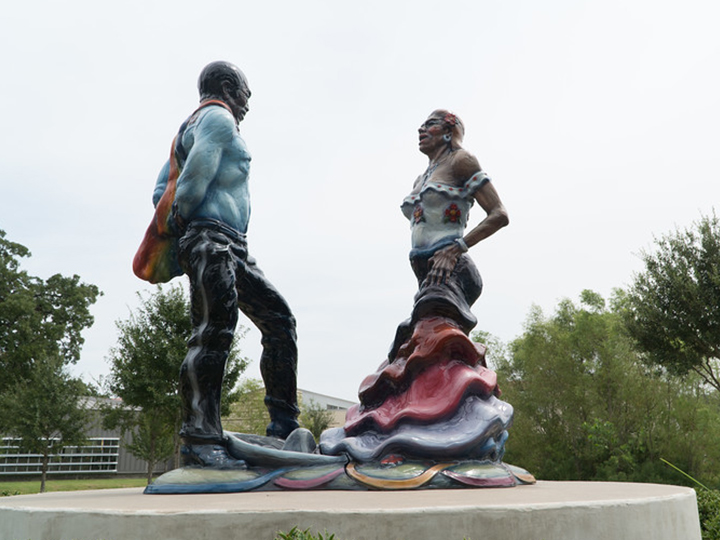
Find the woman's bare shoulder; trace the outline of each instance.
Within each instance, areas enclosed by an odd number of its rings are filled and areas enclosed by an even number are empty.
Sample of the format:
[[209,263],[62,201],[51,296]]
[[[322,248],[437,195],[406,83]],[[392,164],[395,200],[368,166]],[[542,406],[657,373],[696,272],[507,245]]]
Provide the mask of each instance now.
[[467,181],[468,179],[481,170],[480,164],[475,156],[469,152],[463,149],[459,149],[454,154],[452,160],[452,171],[453,177],[456,182],[463,183]]

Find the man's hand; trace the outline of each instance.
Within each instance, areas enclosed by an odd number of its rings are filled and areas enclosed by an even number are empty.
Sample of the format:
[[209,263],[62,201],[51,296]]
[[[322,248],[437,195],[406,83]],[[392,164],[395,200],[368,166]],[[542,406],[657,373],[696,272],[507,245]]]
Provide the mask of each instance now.
[[171,226],[170,229],[174,234],[175,236],[180,237],[184,235],[187,224],[186,220],[181,216],[179,212],[177,203],[173,202],[171,209],[171,218],[170,222]]
[[444,284],[454,269],[459,259],[463,252],[461,248],[455,243],[436,252],[429,260],[431,268],[426,278],[423,283],[423,286],[428,285]]

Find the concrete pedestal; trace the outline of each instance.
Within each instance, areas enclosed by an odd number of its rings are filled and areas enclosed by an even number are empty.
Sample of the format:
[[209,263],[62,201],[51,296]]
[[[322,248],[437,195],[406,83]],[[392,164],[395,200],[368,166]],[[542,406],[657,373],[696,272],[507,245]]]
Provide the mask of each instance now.
[[39,495],[0,498],[0,540],[131,540],[154,539],[191,540],[227,539],[272,540],[278,531],[289,531],[293,526],[314,531],[334,533],[337,540],[493,540],[700,540],[701,536],[694,490],[683,487],[649,484],[565,482],[539,482],[535,485],[510,488],[400,491],[390,492],[311,491],[189,495],[143,495],[140,489],[50,493]]

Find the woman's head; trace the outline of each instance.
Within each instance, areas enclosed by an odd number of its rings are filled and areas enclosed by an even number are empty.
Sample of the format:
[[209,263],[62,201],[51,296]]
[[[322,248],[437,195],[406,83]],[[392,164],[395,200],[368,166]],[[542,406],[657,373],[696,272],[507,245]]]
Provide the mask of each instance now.
[[458,116],[451,112],[443,109],[439,109],[432,112],[424,123],[419,127],[419,147],[422,152],[429,155],[441,148],[449,148],[453,150],[461,148],[461,144],[464,136],[464,125]]

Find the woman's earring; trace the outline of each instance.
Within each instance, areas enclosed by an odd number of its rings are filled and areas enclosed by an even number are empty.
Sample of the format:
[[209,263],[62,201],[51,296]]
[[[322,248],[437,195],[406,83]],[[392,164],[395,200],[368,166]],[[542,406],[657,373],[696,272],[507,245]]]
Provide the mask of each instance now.
[[452,140],[452,138],[451,134],[447,134],[447,133],[443,135],[443,139],[446,143],[450,143]]

